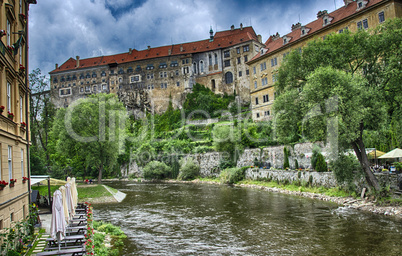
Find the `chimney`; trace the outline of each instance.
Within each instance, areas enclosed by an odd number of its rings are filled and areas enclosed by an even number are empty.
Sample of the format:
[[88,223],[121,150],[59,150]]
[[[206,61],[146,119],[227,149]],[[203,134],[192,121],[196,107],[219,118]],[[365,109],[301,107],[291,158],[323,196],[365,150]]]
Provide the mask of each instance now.
[[349,5],[347,4],[349,4],[355,1],[351,0],[344,0],[345,7]]
[[129,48],[129,53],[131,56],[132,52],[132,48]]
[[272,40],[274,41],[278,39],[279,37],[280,39],[280,34],[277,32],[276,34],[272,36]]
[[235,27],[233,24],[231,27],[231,31],[233,31]]
[[76,56],[76,67],[77,69],[80,65],[80,57],[78,56]]
[[209,31],[210,35],[210,42],[212,42],[214,38],[213,34],[212,25],[210,28],[210,33]]
[[243,30],[243,25],[244,24],[240,23],[240,30]]
[[260,35],[256,36],[258,37],[258,40],[261,44],[262,42],[262,36]]
[[152,49],[150,48],[152,47],[148,46],[148,50]]
[[293,31],[301,27],[301,23],[299,22],[295,24],[292,24],[292,29],[291,27],[292,31]]
[[55,67],[55,69],[58,69],[58,64],[56,62]]
[[327,11],[328,10],[322,10],[324,11],[319,11],[317,14],[317,18],[319,18],[323,16],[328,14]]

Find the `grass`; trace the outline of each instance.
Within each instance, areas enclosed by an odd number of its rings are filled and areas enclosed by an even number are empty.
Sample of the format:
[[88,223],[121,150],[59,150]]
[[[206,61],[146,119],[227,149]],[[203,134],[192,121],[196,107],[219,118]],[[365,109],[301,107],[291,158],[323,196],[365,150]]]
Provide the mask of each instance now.
[[[111,196],[109,192],[101,185],[90,185],[86,186],[79,186],[77,187],[78,197],[79,200],[83,200],[89,198],[96,198],[108,196]],[[34,190],[38,190],[40,195],[45,196],[49,195],[48,194],[48,187],[46,186],[33,186],[32,189]],[[51,196],[60,186],[58,185],[56,186],[50,186],[51,190]],[[117,190],[112,190],[117,192]]]
[[328,195],[326,196],[343,197],[351,196],[352,195],[344,191],[339,188],[333,188],[317,187],[301,186],[290,184],[280,184],[276,182],[272,181],[261,181],[247,180],[243,180],[237,183],[238,184],[253,185],[262,186],[270,188],[277,188],[284,189],[290,191],[307,192]]

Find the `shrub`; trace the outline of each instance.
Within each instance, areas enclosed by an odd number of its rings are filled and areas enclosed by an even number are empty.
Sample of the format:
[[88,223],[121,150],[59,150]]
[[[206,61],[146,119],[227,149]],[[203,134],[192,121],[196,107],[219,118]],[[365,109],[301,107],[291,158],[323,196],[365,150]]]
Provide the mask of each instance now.
[[357,159],[353,156],[350,155],[340,154],[337,159],[332,161],[329,163],[330,167],[333,172],[336,179],[339,184],[346,183],[348,191],[354,191],[354,186],[353,181],[361,176],[363,171],[362,170],[361,166]]
[[290,167],[288,155],[289,153],[286,147],[285,146],[283,150],[284,152],[284,160],[283,169],[289,168]]
[[325,172],[329,169],[327,169],[327,165],[326,163],[323,155],[319,153],[317,157],[316,167],[316,171],[319,172]]
[[320,155],[320,147],[318,145],[314,145],[313,147],[313,151],[312,149],[313,153],[311,159],[311,163],[312,169],[316,169],[315,166],[316,168],[317,157],[319,153]]
[[245,168],[232,168],[226,169],[222,171],[219,177],[221,183],[229,184],[233,184],[238,182],[244,179],[245,175],[245,171],[247,168],[247,167]]
[[197,163],[193,162],[195,161],[191,158],[184,159],[184,158],[180,160],[180,171],[178,177],[179,180],[191,180],[196,178],[200,173],[200,167]]
[[164,163],[157,161],[150,161],[143,169],[143,177],[146,179],[163,179],[168,178],[171,174],[171,168]]

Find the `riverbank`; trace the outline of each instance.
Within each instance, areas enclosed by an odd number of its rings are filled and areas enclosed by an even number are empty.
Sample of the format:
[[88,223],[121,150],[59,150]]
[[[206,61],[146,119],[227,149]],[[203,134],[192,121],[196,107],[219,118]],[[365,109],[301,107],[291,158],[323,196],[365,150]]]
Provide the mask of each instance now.
[[[285,194],[297,196],[336,203],[342,207],[346,207],[349,208],[386,216],[392,216],[399,219],[402,219],[402,206],[382,205],[378,205],[378,202],[374,200],[355,198],[351,196],[340,197],[338,196],[330,196],[320,193],[316,193],[300,191],[295,191],[287,190],[282,188],[274,187],[270,187],[267,182],[258,182],[258,184],[249,184],[245,183],[235,184],[233,186],[250,188],[263,190],[268,192]],[[160,182],[171,183],[190,183],[207,184],[224,185],[217,179],[196,179],[191,181],[167,180],[160,181]],[[145,180],[139,179],[133,181],[140,182],[153,182]],[[129,181],[129,179],[122,179],[126,181]]]

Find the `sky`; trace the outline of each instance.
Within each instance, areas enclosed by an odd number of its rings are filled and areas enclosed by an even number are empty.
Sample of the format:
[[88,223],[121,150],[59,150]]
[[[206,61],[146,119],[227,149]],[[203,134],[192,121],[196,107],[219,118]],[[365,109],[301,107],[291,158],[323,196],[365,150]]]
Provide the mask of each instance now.
[[71,57],[88,58],[98,56],[128,52],[129,48],[140,50],[146,49],[148,45],[154,47],[209,39],[209,31],[212,26],[213,32],[228,30],[232,24],[238,29],[241,23],[245,26],[252,26],[257,34],[261,35],[264,43],[271,34],[279,32],[281,36],[291,32],[291,25],[300,21],[302,25],[306,24],[316,19],[317,12],[324,9],[330,12],[345,5],[342,0],[195,0],[38,0],[36,5],[30,5],[29,16],[29,71],[40,68],[42,75],[46,75],[55,68],[56,63],[61,65]]

